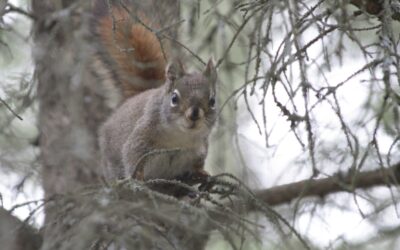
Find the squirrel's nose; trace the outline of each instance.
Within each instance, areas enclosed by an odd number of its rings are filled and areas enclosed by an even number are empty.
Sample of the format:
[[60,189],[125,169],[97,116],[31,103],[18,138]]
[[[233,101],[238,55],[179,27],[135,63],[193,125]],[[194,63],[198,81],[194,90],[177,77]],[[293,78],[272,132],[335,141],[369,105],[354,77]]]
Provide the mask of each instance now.
[[199,120],[204,114],[204,113],[201,108],[195,107],[190,107],[186,112],[186,116],[188,120],[195,121]]

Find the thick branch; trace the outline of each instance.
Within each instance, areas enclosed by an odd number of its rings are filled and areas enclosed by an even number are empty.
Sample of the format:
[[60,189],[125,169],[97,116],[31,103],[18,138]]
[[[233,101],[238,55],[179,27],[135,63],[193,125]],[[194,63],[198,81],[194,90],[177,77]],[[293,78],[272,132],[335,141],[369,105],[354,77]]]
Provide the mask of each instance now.
[[[373,0],[353,0],[349,1],[354,5],[372,15],[378,16],[382,14],[383,8],[383,1]],[[400,13],[398,9],[394,8],[392,8],[392,18],[397,21],[400,21]]]
[[7,211],[1,208],[0,209],[0,243],[1,249],[16,250],[35,250],[40,248],[42,242],[42,238],[40,234],[36,232],[36,230],[32,228],[27,224],[22,222]]
[[[290,202],[294,199],[298,198],[314,196],[324,197],[329,194],[343,191],[348,192],[353,190],[362,188],[363,189],[377,186],[392,185],[398,185],[400,181],[400,162],[389,168],[380,169],[358,173],[355,176],[352,172],[344,176],[339,175],[321,179],[306,180],[274,187],[256,192],[256,197],[262,200],[269,205],[278,205]],[[253,206],[250,210],[256,209]]]

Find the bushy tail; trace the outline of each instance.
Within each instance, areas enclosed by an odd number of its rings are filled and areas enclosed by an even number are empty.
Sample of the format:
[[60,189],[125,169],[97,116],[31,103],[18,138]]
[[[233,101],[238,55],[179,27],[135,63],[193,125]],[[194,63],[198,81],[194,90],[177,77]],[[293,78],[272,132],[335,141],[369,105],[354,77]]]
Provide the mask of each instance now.
[[137,11],[131,11],[122,6],[115,3],[109,6],[108,2],[113,2],[108,0],[95,0],[94,29],[99,41],[96,49],[97,59],[96,63],[97,73],[103,80],[110,81],[121,90],[124,99],[148,89],[157,87],[164,83],[165,78],[166,56],[160,41],[153,30],[158,28],[155,24],[151,23],[144,14]]

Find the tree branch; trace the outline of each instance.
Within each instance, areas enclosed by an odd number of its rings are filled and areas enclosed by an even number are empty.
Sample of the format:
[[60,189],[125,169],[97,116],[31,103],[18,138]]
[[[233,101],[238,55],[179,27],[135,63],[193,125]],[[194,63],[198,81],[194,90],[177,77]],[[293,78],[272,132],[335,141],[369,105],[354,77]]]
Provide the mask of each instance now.
[[[383,10],[383,1],[373,0],[352,0],[349,2],[362,10],[367,12],[369,14],[377,16],[381,15],[381,14]],[[392,18],[397,21],[400,21],[400,11],[394,4],[392,7]]]
[[[378,186],[391,185],[399,185],[400,179],[400,162],[390,167],[383,169],[382,168],[375,170],[358,173],[350,173],[344,176],[338,175],[331,177],[320,179],[305,180],[293,183],[278,186],[263,190],[257,191],[255,193],[256,197],[260,199],[269,205],[273,206],[288,203],[297,198],[302,198],[314,196],[324,197],[326,195],[338,192],[350,192],[356,189],[361,189],[370,188]],[[253,210],[256,208],[252,206],[249,210]]]

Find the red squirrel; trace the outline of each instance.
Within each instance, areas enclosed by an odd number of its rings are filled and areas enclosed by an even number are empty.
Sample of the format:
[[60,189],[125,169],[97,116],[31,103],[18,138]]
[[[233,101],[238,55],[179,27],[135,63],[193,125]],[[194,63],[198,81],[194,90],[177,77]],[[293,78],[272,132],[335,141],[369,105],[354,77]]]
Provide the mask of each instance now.
[[202,72],[187,72],[180,61],[173,60],[168,63],[168,51],[163,51],[164,46],[157,37],[153,30],[149,28],[150,21],[140,12],[131,12],[114,3],[109,6],[105,3],[106,10],[96,16],[95,25],[96,34],[99,38],[99,45],[96,52],[95,72],[105,84],[111,84],[121,88],[123,95],[123,102],[112,114],[101,127],[99,133],[99,142],[102,159],[101,163],[105,169],[105,176],[107,180],[113,180],[132,177],[140,180],[163,179],[171,180],[189,176],[204,177],[209,175],[204,170],[204,162],[207,154],[208,144],[208,137],[217,117],[216,98],[217,71],[211,58]]

